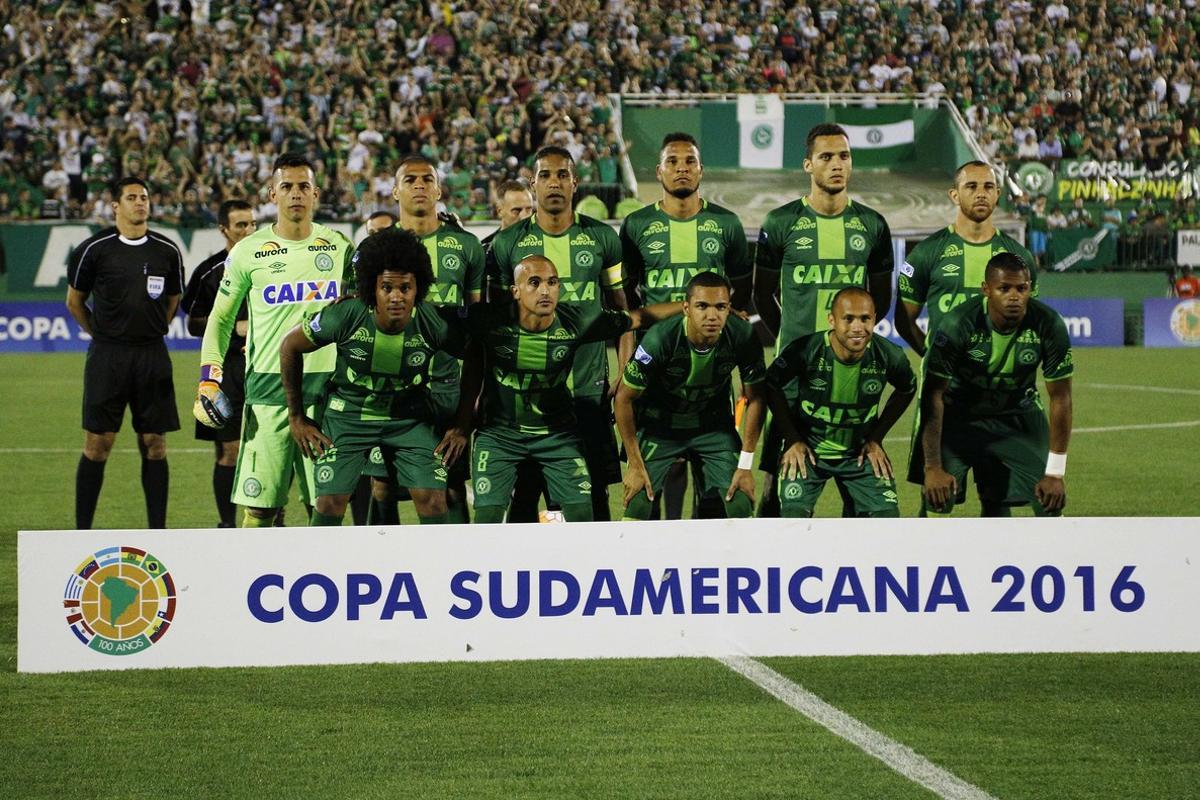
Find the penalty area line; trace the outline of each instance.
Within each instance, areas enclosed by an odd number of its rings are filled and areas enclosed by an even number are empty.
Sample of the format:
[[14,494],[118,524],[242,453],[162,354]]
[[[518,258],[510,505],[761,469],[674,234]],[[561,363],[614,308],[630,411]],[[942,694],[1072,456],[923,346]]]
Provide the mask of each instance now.
[[1190,395],[1200,396],[1200,390],[1170,387],[1165,387],[1141,385],[1134,385],[1103,383],[1081,383],[1076,385],[1085,388],[1120,390],[1135,392],[1143,392]]
[[902,776],[932,792],[944,800],[997,800],[993,796],[933,763],[910,748],[870,727],[825,701],[791,680],[754,659],[743,656],[727,656],[717,660],[791,708],[880,761]]

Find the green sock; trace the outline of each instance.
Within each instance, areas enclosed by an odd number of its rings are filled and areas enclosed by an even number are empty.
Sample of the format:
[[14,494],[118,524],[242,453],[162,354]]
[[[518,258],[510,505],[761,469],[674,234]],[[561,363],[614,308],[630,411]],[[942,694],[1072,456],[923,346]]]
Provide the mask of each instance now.
[[471,522],[466,502],[460,498],[453,498],[447,492],[447,522],[458,524],[468,524]]
[[344,513],[339,515],[326,515],[314,509],[310,518],[310,525],[315,526],[341,526],[343,522]]
[[261,518],[253,516],[248,508],[244,512],[242,528],[262,528],[273,527],[274,523],[274,515],[266,518]]
[[650,518],[652,511],[652,504],[644,490],[633,497],[628,504],[623,512],[622,521],[637,521],[646,520]]
[[591,521],[594,519],[593,512],[593,507],[591,502],[563,504],[562,510],[565,521],[570,522],[576,522]]
[[506,508],[503,506],[476,506],[475,511],[475,524],[495,524],[504,522]]
[[420,525],[435,524],[449,524],[451,521],[449,512],[440,515],[430,516],[425,516],[418,514],[418,520]]
[[743,491],[736,491],[732,500],[724,501],[724,506],[726,517],[731,519],[736,518],[750,518],[753,513],[753,507],[750,499]]

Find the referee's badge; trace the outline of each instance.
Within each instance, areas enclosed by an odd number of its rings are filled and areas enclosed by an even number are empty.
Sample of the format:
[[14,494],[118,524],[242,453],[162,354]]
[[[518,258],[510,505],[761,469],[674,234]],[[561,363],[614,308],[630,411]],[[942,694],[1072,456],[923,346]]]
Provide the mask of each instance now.
[[162,294],[165,287],[165,278],[162,276],[155,276],[147,275],[147,293],[151,299],[158,299]]

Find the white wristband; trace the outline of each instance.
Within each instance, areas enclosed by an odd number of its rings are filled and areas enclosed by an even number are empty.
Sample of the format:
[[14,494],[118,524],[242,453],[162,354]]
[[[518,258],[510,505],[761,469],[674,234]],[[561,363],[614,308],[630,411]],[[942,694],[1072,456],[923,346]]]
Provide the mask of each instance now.
[[738,469],[745,470],[750,470],[753,466],[754,452],[741,451],[738,462]]
[[1045,472],[1045,476],[1062,477],[1065,475],[1065,471],[1067,459],[1067,453],[1059,453],[1049,452]]

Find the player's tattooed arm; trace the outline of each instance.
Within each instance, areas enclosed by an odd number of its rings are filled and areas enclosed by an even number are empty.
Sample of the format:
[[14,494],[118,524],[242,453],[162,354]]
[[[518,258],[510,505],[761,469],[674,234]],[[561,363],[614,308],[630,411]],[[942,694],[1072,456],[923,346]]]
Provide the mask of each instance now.
[[653,489],[638,442],[634,409],[634,402],[643,393],[631,387],[628,383],[622,382],[619,386],[614,402],[614,413],[617,427],[626,451],[627,467],[623,482],[624,486],[623,503],[627,506],[634,497],[644,490],[651,503],[654,498]]
[[285,336],[280,346],[280,360],[281,376],[288,409],[289,427],[293,438],[306,457],[313,459],[319,458],[333,443],[305,413],[302,388],[303,370],[303,354],[316,351],[320,347],[305,335],[302,325],[297,325]]
[[924,457],[924,480],[923,493],[929,506],[935,510],[944,509],[953,501],[957,493],[956,479],[942,468],[941,449],[944,412],[944,394],[950,382],[944,377],[928,373],[922,393],[921,413],[923,421],[921,441]]

